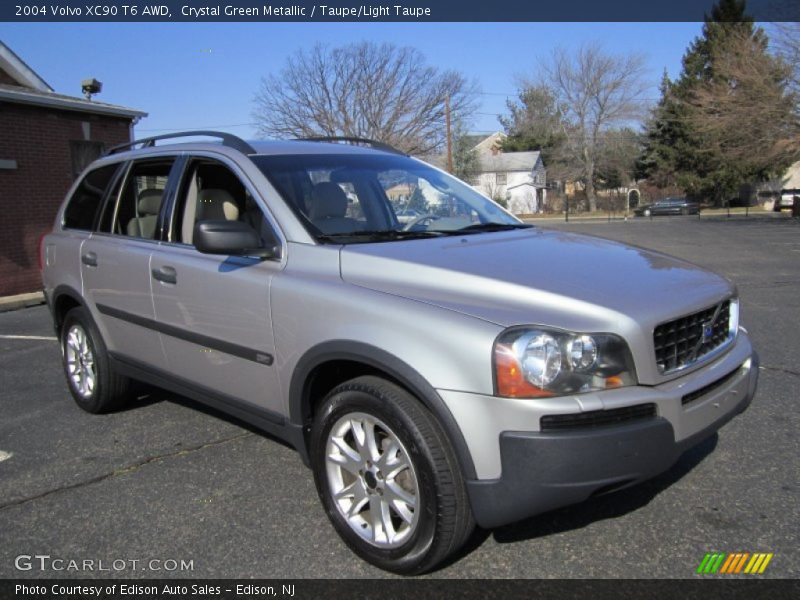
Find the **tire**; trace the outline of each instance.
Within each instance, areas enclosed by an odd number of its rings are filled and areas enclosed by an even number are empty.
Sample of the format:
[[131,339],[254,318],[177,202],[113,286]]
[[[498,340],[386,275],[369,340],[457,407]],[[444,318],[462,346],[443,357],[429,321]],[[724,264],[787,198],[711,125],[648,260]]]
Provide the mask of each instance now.
[[130,396],[131,383],[129,379],[114,372],[110,364],[105,344],[90,315],[85,307],[77,307],[70,310],[65,317],[60,333],[60,342],[64,372],[70,392],[78,406],[87,412],[95,414],[110,412],[123,406]]
[[[377,567],[400,574],[417,574],[430,570],[457,551],[469,537],[475,527],[461,471],[447,437],[435,418],[407,391],[379,377],[363,376],[341,384],[329,393],[316,414],[311,435],[311,461],[318,494],[328,516],[337,532],[356,554]],[[362,441],[375,440],[375,444],[359,444],[359,437]]]

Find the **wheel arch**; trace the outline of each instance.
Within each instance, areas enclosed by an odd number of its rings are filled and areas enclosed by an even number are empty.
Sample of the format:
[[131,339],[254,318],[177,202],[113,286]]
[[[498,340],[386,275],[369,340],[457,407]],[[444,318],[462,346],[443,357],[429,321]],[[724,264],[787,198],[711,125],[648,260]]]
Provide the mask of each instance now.
[[[315,405],[322,397],[314,398],[315,384],[319,384],[320,377],[329,373],[328,369],[338,370],[339,376],[333,379],[335,385],[356,376],[367,374],[381,376],[404,388],[421,402],[435,417],[446,433],[455,453],[464,479],[476,479],[475,467],[462,433],[449,409],[430,383],[411,366],[388,352],[371,345],[349,340],[335,340],[322,343],[307,351],[299,360],[292,374],[289,391],[289,422],[300,425],[306,430],[312,419]],[[327,391],[334,386],[327,385]]]
[[60,285],[53,290],[52,297],[50,304],[54,327],[59,334],[66,314],[73,308],[78,307],[88,308],[83,300],[78,292],[71,287],[66,285]]

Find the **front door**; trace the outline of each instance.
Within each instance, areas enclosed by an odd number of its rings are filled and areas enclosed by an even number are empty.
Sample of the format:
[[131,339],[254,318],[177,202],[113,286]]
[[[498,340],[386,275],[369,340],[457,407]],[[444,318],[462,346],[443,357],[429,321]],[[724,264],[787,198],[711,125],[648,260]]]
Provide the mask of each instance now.
[[193,229],[196,222],[204,220],[239,220],[247,222],[260,232],[264,243],[272,245],[276,242],[272,228],[255,200],[254,190],[234,167],[208,158],[191,160],[187,164],[172,215],[168,240],[153,251],[151,262],[151,271],[171,274],[171,278],[153,279],[153,301],[170,374],[178,377],[184,384],[204,392],[212,391],[219,400],[246,403],[279,415],[284,413],[275,365],[275,351],[270,312],[270,284],[283,268],[281,259],[261,261],[255,258],[199,254],[192,244]]

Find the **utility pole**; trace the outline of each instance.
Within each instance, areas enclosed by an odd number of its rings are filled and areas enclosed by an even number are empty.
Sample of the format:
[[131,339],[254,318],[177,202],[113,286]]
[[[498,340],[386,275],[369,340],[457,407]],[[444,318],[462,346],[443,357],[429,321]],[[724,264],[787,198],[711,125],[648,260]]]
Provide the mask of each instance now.
[[445,99],[446,125],[447,151],[447,169],[450,174],[452,174],[454,170],[453,164],[452,145],[451,123],[450,104],[450,98],[448,94]]

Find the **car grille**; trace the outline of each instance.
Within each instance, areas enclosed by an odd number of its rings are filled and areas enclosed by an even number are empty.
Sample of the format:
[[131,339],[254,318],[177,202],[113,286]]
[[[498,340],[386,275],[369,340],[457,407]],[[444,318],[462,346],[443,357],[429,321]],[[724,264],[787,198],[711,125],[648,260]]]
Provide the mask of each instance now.
[[558,431],[570,429],[589,429],[599,427],[624,424],[629,422],[652,418],[656,416],[656,404],[649,403],[622,408],[590,411],[581,413],[554,415],[546,415],[541,417],[540,424],[541,431]]
[[665,374],[679,370],[696,362],[714,350],[725,344],[730,339],[730,299],[698,312],[660,325],[654,330],[654,344],[656,364],[660,373]]

